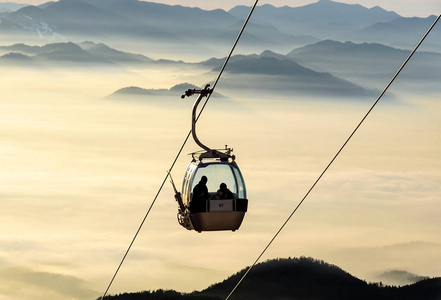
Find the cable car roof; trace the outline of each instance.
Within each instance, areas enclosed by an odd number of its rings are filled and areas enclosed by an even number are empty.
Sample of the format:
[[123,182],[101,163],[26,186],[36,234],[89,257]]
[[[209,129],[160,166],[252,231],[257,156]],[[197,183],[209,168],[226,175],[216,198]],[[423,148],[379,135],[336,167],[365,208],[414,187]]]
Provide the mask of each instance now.
[[202,152],[197,152],[191,153],[193,160],[193,161],[197,161],[210,160],[217,161],[230,162],[228,161],[234,162],[236,156],[231,154],[233,150],[233,149],[229,148],[228,149],[226,145],[225,149],[219,150],[211,149],[207,151],[200,153]]

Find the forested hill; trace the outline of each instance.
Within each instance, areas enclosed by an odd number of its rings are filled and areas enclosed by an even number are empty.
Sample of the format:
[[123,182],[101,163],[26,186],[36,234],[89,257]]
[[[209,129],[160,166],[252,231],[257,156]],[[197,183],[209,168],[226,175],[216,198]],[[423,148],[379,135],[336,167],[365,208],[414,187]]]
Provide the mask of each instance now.
[[[292,299],[325,300],[344,300],[349,299],[368,300],[437,300],[441,299],[441,278],[427,279],[412,285],[401,287],[384,286],[378,283],[368,283],[356,278],[339,268],[321,261],[310,258],[289,258],[272,260],[256,265],[231,297],[232,300],[259,300],[263,299],[280,300]],[[190,294],[183,294],[173,291],[164,291],[144,292],[111,296],[104,298],[119,300],[157,299],[210,300],[225,299],[246,271],[244,269],[220,283],[215,284],[200,292],[194,292]]]

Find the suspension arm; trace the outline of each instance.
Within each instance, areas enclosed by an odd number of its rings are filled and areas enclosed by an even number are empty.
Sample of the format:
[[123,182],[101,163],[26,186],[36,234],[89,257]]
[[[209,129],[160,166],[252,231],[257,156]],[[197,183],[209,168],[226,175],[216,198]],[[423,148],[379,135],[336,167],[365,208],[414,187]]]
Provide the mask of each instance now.
[[213,90],[208,88],[211,86],[207,84],[204,89],[200,90],[192,89],[187,90],[184,95],[181,96],[181,98],[185,98],[185,96],[190,96],[194,94],[199,94],[198,98],[196,100],[193,105],[192,114],[192,135],[195,142],[203,149],[207,151],[210,151],[211,149],[202,143],[198,138],[196,132],[196,116],[197,108],[201,101],[203,97],[207,96],[211,94]]

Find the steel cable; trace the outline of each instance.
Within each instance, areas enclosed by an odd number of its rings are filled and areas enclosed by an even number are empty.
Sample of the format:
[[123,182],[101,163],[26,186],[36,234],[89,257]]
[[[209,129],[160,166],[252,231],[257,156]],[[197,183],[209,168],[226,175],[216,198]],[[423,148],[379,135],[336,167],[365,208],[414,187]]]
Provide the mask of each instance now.
[[342,147],[338,151],[324,170],[310,188],[302,199],[289,216],[260,254],[254,262],[248,269],[230,293],[225,299],[225,300],[229,299],[252,269],[257,263],[271,245],[302,204],[318,183],[351,139],[362,124],[370,114],[374,108],[399,74],[414,54],[436,24],[441,17],[441,14],[438,17],[427,31],[399,69],[392,78],[380,94],[374,103],[356,127],[344,143]]
[[[153,207],[163,187],[182,152],[191,134],[191,129],[185,139],[170,167],[154,198],[143,219],[135,234],[128,247],[110,282],[107,287],[101,299],[102,300],[106,296],[118,273],[120,269],[132,247],[137,237]],[[213,92],[220,79],[226,67],[243,32],[254,10],[257,5],[259,0],[256,0],[249,13],[229,53],[225,60],[223,65],[213,85],[212,90]],[[196,119],[196,123],[197,122],[209,100],[212,93],[209,93]]]

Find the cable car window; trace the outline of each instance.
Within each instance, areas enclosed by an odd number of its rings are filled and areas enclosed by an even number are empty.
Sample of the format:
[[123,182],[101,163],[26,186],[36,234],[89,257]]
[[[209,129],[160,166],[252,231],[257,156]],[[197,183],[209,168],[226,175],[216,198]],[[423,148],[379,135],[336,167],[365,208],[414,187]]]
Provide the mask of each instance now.
[[192,176],[196,169],[196,165],[192,164],[190,164],[187,169],[185,174],[182,188],[182,192],[183,196],[184,204],[188,204],[192,190],[193,187],[192,186],[190,190],[190,184],[192,184]]
[[236,167],[232,167],[233,170],[237,181],[238,189],[238,193],[237,191],[238,198],[245,199],[246,199],[246,190],[243,178],[238,168]]
[[230,191],[237,196],[238,192],[235,175],[232,170],[228,164],[218,163],[220,164],[210,164],[203,166],[199,165],[194,178],[191,189],[192,191],[196,184],[198,184],[202,176],[206,176],[208,178],[207,187],[209,193],[216,193],[219,188],[221,183],[225,183]]

